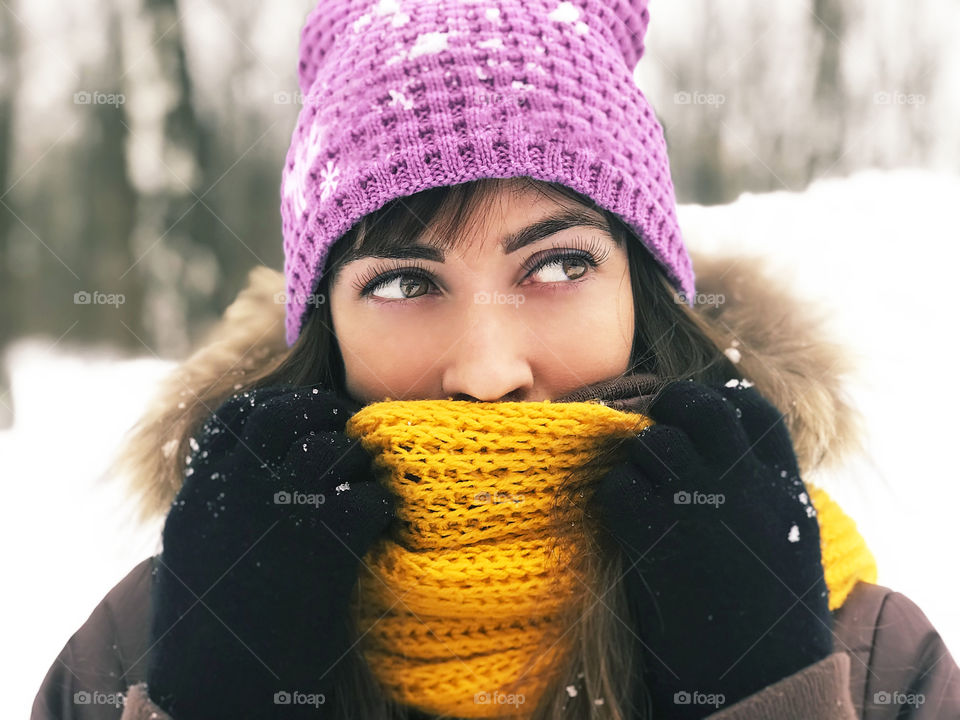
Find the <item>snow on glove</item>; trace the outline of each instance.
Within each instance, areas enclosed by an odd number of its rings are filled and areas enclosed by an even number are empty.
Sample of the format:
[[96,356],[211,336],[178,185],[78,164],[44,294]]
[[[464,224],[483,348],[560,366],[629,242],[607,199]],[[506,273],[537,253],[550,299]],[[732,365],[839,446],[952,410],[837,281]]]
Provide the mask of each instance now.
[[338,673],[348,661],[348,602],[364,554],[391,521],[396,498],[373,478],[370,455],[343,433],[347,419],[358,407],[326,391],[309,387],[269,387],[232,396],[206,421],[195,443],[183,484],[167,516],[153,590],[152,646],[147,675],[149,697],[178,720],[208,720],[214,717],[328,717],[332,708],[330,690]]
[[639,624],[638,654],[656,714],[673,718],[703,718],[827,656],[832,650],[832,623],[822,565],[818,520],[801,479],[790,436],[780,413],[751,386],[733,381],[721,389],[683,380],[668,385],[647,411],[657,423],[627,441],[625,461],[600,480],[589,508],[624,554],[626,592]]

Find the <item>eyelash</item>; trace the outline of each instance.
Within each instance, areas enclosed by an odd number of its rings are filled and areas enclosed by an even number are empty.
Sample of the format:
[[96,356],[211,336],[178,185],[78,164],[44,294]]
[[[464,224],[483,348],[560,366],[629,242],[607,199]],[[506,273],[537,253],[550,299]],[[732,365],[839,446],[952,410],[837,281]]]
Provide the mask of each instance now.
[[[609,247],[599,239],[584,240],[580,235],[571,242],[571,247],[559,252],[542,251],[549,254],[536,253],[522,263],[521,268],[526,271],[524,279],[538,270],[558,262],[570,259],[585,261],[593,270],[605,262],[609,255]],[[410,277],[426,281],[435,285],[432,275],[425,266],[414,261],[401,267],[386,265],[378,265],[356,280],[354,286],[361,296],[365,297],[397,277]],[[398,302],[392,299],[383,302]],[[418,298],[408,298],[412,301]]]

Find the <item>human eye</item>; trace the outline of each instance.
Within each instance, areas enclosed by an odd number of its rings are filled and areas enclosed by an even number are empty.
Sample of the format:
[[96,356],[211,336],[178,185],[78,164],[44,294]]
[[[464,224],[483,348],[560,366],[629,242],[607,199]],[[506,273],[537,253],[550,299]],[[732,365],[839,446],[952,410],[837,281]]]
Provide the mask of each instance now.
[[[589,269],[595,269],[605,262],[610,252],[609,247],[599,239],[595,238],[585,242],[582,237],[577,236],[573,242],[571,248],[565,248],[559,251],[545,251],[536,254],[524,262],[522,268],[527,271],[525,278],[547,268],[555,269],[551,274],[552,278],[543,281],[548,284],[556,283],[569,284],[578,280],[588,273]],[[578,265],[582,268],[575,276],[568,275],[567,264],[571,262]]]
[[[435,284],[429,272],[422,265],[415,264],[401,267],[378,265],[359,278],[354,284],[361,297],[371,297],[377,300],[389,301],[415,299],[424,295],[407,295],[406,293],[411,286],[415,288],[419,286],[424,287]],[[383,288],[388,289],[389,293],[386,297],[374,293]]]

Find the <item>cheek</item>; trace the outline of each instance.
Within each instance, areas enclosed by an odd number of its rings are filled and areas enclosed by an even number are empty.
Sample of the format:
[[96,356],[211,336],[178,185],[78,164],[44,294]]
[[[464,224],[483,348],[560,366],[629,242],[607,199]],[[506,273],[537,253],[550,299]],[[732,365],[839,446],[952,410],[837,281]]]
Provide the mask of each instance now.
[[387,396],[397,399],[418,392],[415,384],[431,380],[430,370],[445,350],[445,340],[440,333],[425,330],[422,316],[391,312],[381,312],[346,302],[346,308],[332,306],[333,329],[343,358],[347,390],[353,398],[366,402],[380,400]]
[[551,376],[570,375],[570,381],[589,376],[603,378],[621,374],[628,366],[632,345],[634,325],[632,295],[628,280],[624,290],[615,282],[599,283],[568,305],[542,305],[527,319],[535,330],[536,340],[539,350],[535,351],[542,363],[554,367]]

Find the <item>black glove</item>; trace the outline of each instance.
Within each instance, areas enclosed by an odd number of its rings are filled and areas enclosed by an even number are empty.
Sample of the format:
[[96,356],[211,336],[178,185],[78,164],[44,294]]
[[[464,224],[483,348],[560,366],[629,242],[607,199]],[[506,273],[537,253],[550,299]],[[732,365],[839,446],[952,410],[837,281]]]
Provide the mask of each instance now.
[[832,650],[832,621],[821,559],[819,524],[799,472],[791,440],[781,414],[753,388],[739,384],[714,389],[689,381],[670,383],[647,412],[658,423],[627,440],[627,460],[601,479],[588,507],[624,554],[626,593],[639,625],[638,654],[656,717],[703,718],[827,656]]
[[196,439],[184,482],[167,516],[153,590],[152,648],[147,672],[148,696],[177,720],[209,720],[220,717],[328,717],[337,699],[329,696],[349,648],[348,605],[363,555],[392,520],[396,498],[373,478],[370,455],[342,432],[356,405],[318,388],[283,386],[242,393],[229,399],[206,421]]

